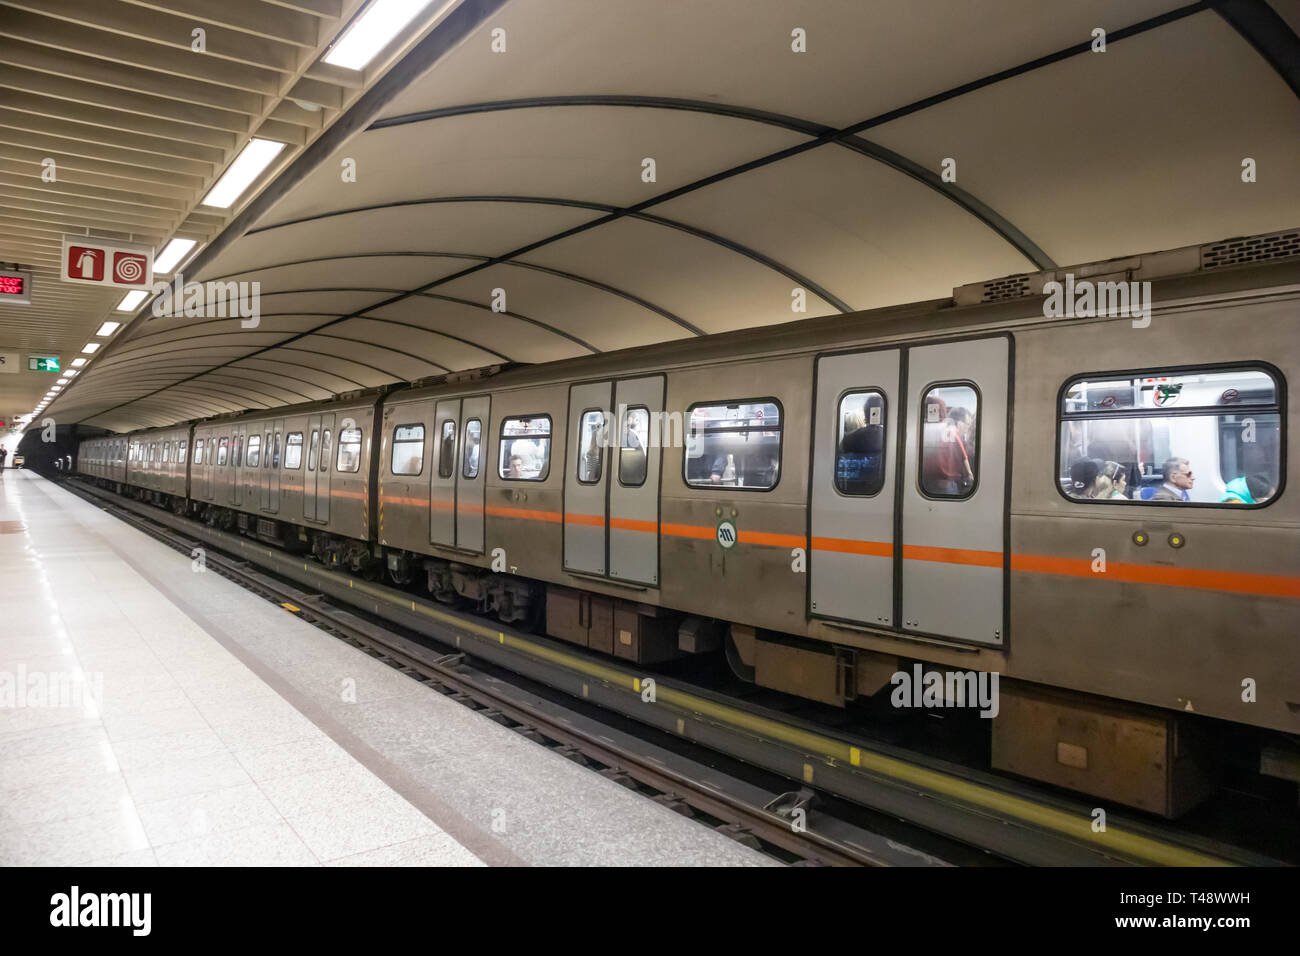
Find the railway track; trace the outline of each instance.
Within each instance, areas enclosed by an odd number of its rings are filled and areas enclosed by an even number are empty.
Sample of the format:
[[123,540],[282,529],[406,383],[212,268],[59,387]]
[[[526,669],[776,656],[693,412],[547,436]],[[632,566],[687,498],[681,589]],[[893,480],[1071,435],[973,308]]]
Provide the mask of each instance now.
[[[186,553],[203,544],[211,568],[520,733],[783,861],[822,865],[945,865],[945,854],[921,850],[816,809],[814,797],[822,794],[868,808],[949,844],[988,855],[992,860],[1035,865],[1254,865],[1276,862],[1245,851],[1124,817],[1117,807],[1105,831],[1093,830],[1091,808],[981,773],[875,743],[828,736],[825,730],[779,714],[743,709],[727,698],[592,657],[545,638],[516,632],[375,583],[354,578],[268,546],[76,481],[67,487],[148,534]],[[758,787],[494,676],[495,667],[721,754],[802,784],[795,792]],[[425,638],[442,643],[443,649],[428,647]]]

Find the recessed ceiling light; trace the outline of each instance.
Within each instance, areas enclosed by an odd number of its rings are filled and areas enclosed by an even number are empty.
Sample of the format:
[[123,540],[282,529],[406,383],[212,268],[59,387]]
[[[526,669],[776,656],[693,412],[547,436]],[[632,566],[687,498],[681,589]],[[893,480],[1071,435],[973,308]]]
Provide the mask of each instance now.
[[88,360],[84,358],[78,358],[73,359],[71,365],[75,367],[80,367],[85,365]]
[[75,376],[80,373],[76,370],[70,369],[65,372],[65,376],[70,378]]
[[60,385],[65,385],[68,383],[69,379],[65,377],[58,379],[57,384]]
[[325,56],[324,62],[349,69],[360,70],[424,9],[430,4],[431,0],[373,0],[367,10],[354,21]]
[[99,343],[90,342],[81,351],[84,353],[95,353],[100,347]]
[[62,390],[62,386],[57,385],[51,387],[50,391],[54,393],[60,392]]
[[99,336],[108,336],[115,332],[121,325],[121,323],[113,321],[105,321],[100,327],[96,333]]
[[148,292],[141,290],[129,291],[116,308],[116,311],[130,312],[135,310],[140,304],[148,296]]
[[244,147],[231,165],[202,200],[202,205],[223,208],[229,208],[258,176],[266,169],[286,144],[254,138]]
[[196,240],[189,239],[173,238],[156,258],[154,264],[154,272],[169,273],[197,244]]

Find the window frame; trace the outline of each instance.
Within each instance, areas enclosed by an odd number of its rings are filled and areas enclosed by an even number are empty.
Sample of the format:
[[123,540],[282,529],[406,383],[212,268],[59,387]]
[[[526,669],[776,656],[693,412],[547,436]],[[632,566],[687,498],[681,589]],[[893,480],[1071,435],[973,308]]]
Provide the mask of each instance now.
[[[304,432],[300,431],[286,432],[285,439],[285,448],[283,461],[285,470],[299,470],[302,466],[304,447]],[[299,448],[298,461],[296,465],[292,466],[288,465],[289,450],[290,446]],[[298,436],[298,441],[295,446],[291,440],[294,435]]]
[[[543,412],[503,415],[499,423],[498,434],[498,464],[497,475],[499,480],[513,482],[543,483],[549,479],[550,465],[553,457],[552,452],[555,435],[553,418],[549,413]],[[512,421],[539,418],[545,418],[548,424],[547,441],[551,443],[548,447],[547,451],[545,472],[534,478],[511,478],[501,474],[501,444],[507,439],[504,435],[504,427],[507,421]],[[529,436],[511,436],[515,439],[523,438]]]
[[[427,433],[423,420],[414,422],[395,424],[392,433],[392,440],[390,449],[389,472],[394,478],[414,478],[422,475],[427,441]],[[421,446],[419,471],[413,473],[403,472],[397,472],[394,467],[394,461],[397,449],[399,444],[411,444],[415,443],[414,439],[404,439],[400,441],[397,438],[397,433],[400,429],[417,427],[422,431],[419,441]]]
[[[439,479],[454,479],[456,472],[456,453],[460,423],[453,416],[443,420],[438,436],[438,466],[436,474]],[[448,424],[451,426],[450,444],[451,450],[449,458],[446,454]],[[448,466],[445,474],[443,467],[444,463]]]
[[[770,493],[778,487],[784,475],[784,430],[786,416],[783,405],[776,396],[762,396],[751,398],[739,398],[697,401],[687,406],[684,413],[682,469],[680,474],[684,487],[691,490],[721,491],[755,493]],[[698,484],[691,483],[687,478],[686,469],[690,459],[685,453],[685,440],[690,434],[690,422],[694,409],[699,407],[741,405],[772,404],[776,406],[779,420],[778,433],[777,480],[770,487],[760,488],[755,486],[715,485],[709,482]],[[766,431],[768,426],[760,426]]]
[[[872,499],[882,494],[888,481],[889,456],[888,412],[889,398],[882,386],[867,385],[850,387],[843,390],[836,399],[835,405],[837,416],[835,424],[836,438],[834,445],[834,456],[832,460],[831,481],[832,490],[841,497],[853,499]],[[856,494],[842,491],[838,485],[838,462],[840,455],[840,442],[839,431],[843,426],[843,401],[848,395],[871,393],[879,396],[882,402],[882,428],[885,432],[882,444],[881,484],[878,490],[870,494]]]
[[609,416],[605,409],[593,406],[582,410],[579,417],[579,429],[575,462],[575,480],[582,486],[593,486],[599,484],[605,477],[604,465],[605,461],[606,446],[602,444],[600,448],[600,468],[597,477],[586,481],[581,477],[582,461],[584,456],[583,443],[583,435],[586,416],[594,412],[601,415],[601,428],[607,428]]
[[[1182,509],[1257,510],[1269,507],[1281,498],[1286,487],[1287,467],[1287,383],[1285,375],[1277,366],[1262,360],[1249,360],[1240,362],[1212,363],[1072,374],[1064,380],[1057,392],[1055,414],[1055,429],[1052,482],[1059,496],[1072,505],[1129,506]],[[1090,379],[1102,381],[1129,378],[1149,378],[1197,373],[1228,372],[1258,371],[1270,376],[1274,386],[1274,402],[1267,405],[1239,405],[1230,407],[1257,409],[1261,414],[1277,415],[1279,419],[1278,458],[1278,482],[1274,494],[1266,501],[1253,504],[1223,502],[1157,501],[1146,499],[1092,499],[1070,497],[1060,484],[1062,426],[1069,421],[1126,418],[1204,417],[1219,420],[1228,406],[1200,406],[1177,409],[1124,409],[1109,413],[1078,413],[1067,416],[1063,411],[1066,392],[1072,384]]]
[[[915,484],[918,492],[924,499],[939,502],[964,502],[974,497],[980,487],[981,469],[981,458],[983,446],[982,423],[984,402],[982,392],[977,383],[969,379],[945,380],[933,381],[923,387],[918,398],[918,424]],[[924,460],[924,433],[926,423],[922,412],[925,402],[925,396],[935,388],[967,387],[973,390],[976,396],[975,429],[976,454],[972,467],[974,481],[966,494],[952,496],[938,496],[927,493],[922,483]]]
[[[481,418],[476,417],[467,419],[462,425],[462,460],[461,477],[467,481],[477,481],[482,472],[483,458],[483,424]],[[469,434],[469,428],[470,424],[477,424],[479,428],[478,437],[474,447],[478,450],[478,455],[475,461],[475,469],[473,474],[467,473],[468,461],[467,453],[469,449],[467,441]]]
[[[245,459],[246,463],[245,467],[252,469],[256,469],[262,467],[262,436],[260,432],[255,432],[247,436],[246,457]],[[247,458],[252,456],[253,451],[257,451],[257,455],[255,460],[251,462],[247,462]],[[257,443],[256,448],[253,447],[254,438]]]
[[228,465],[229,459],[229,436],[221,436],[217,439],[218,443],[217,459],[215,463],[218,467],[224,467]]
[[[336,445],[337,450],[335,454],[334,471],[340,474],[355,474],[359,472],[364,444],[364,430],[361,425],[354,425],[352,429],[340,428]],[[352,443],[343,441],[343,435],[350,430],[358,431],[357,449],[355,467],[348,469],[344,469],[337,459],[341,455],[345,446]]]
[[615,447],[618,451],[617,460],[617,466],[614,470],[614,476],[620,487],[633,489],[644,487],[648,479],[650,426],[652,420],[649,406],[645,404],[638,404],[625,407],[624,412],[625,416],[624,421],[635,411],[644,411],[646,415],[646,437],[647,443],[642,449],[645,466],[645,473],[639,483],[631,483],[623,481],[623,451],[628,448],[622,443],[626,433],[626,428],[621,432]]

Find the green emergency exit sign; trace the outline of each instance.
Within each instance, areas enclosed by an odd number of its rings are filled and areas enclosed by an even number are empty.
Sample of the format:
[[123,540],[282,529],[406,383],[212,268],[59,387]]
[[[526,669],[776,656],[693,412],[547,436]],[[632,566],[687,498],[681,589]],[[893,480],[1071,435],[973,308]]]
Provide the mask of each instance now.
[[52,372],[56,372],[60,371],[59,357],[47,357],[31,356],[28,362],[29,370],[33,371]]

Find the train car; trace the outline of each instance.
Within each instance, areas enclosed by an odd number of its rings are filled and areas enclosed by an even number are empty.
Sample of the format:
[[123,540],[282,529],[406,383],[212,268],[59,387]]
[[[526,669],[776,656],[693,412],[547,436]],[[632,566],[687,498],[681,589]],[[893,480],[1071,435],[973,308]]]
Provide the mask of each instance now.
[[128,441],[127,436],[109,435],[103,437],[86,440],[80,443],[76,465],[79,473],[95,479],[98,483],[119,492],[126,482],[126,468]]
[[762,685],[836,705],[899,688],[898,674],[994,672],[1002,679],[992,738],[993,765],[1173,816],[1211,789],[1217,765],[1198,715],[1294,736],[1300,729],[1300,675],[1294,645],[1300,504],[1287,494],[1287,384],[1300,373],[1296,328],[1298,262],[1204,269],[1198,248],[1079,268],[1080,275],[1133,292],[1136,312],[1098,317],[1054,315],[1041,292],[1061,274],[1017,277],[956,290],[955,299],[755,330],[521,369],[398,393],[385,403],[379,467],[379,542],[398,581],[422,566],[434,596],[470,598],[508,620],[525,619],[543,604],[551,635],[643,663],[724,644],[735,672]]
[[194,449],[190,466],[191,509],[214,526],[241,531],[294,550],[309,550],[326,563],[364,572],[377,560],[370,543],[375,538],[371,490],[374,480],[372,451],[380,394],[374,391],[329,401],[230,416],[198,423],[194,429]]
[[185,424],[163,428],[149,429],[133,432],[127,436],[126,485],[131,496],[170,508],[180,513],[184,513],[188,492],[188,455],[191,425]]

